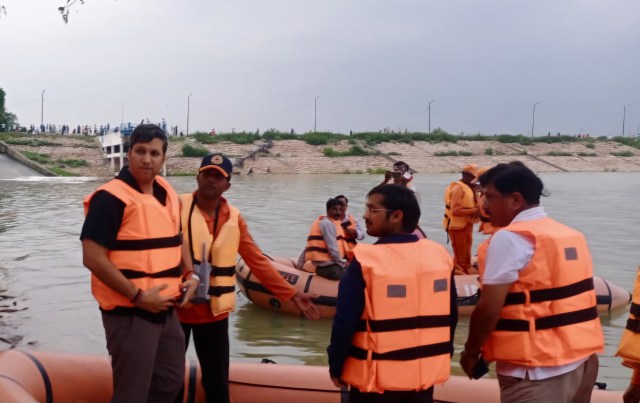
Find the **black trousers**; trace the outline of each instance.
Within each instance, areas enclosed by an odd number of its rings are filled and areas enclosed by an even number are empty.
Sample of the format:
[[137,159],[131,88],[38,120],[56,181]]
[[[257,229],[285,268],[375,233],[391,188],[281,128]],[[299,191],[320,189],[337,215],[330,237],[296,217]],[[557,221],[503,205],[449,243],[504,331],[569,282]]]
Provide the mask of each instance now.
[[[228,317],[226,319],[214,322],[201,324],[193,324],[181,323],[185,338],[185,351],[188,347],[191,333],[193,333],[194,343],[202,374],[202,383],[205,393],[206,403],[230,403],[228,382],[229,376],[229,348],[228,325]],[[178,396],[182,397],[182,393]]]
[[433,403],[433,393],[434,389],[433,386],[427,389],[419,391],[386,391],[382,394],[378,393],[365,393],[361,392],[356,388],[351,388],[349,392],[349,402],[352,403]]

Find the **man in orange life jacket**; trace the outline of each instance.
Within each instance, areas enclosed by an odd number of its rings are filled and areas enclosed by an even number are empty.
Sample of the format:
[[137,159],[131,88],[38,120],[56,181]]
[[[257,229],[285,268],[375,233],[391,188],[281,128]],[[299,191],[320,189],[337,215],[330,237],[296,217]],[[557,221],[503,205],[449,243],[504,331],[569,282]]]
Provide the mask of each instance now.
[[482,289],[480,299],[471,316],[469,335],[459,361],[464,371],[470,376],[482,356],[487,362],[495,361],[502,402],[586,402],[590,400],[598,369],[597,353],[603,350],[604,342],[596,304],[591,256],[584,236],[577,231],[547,217],[539,202],[543,189],[542,181],[520,161],[508,164],[499,164],[480,176],[479,180],[484,188],[485,204],[492,223],[498,229],[488,242],[488,247],[478,252]]
[[337,199],[331,198],[326,202],[326,216],[321,216],[316,219],[312,225],[307,239],[307,243],[305,248],[298,259],[298,267],[302,267],[306,261],[311,261],[315,268],[317,275],[331,280],[340,280],[344,272],[346,261],[345,257],[347,248],[345,244],[344,228],[341,225],[343,214],[343,205],[341,201]]
[[618,350],[616,355],[621,357],[623,360],[622,364],[627,367],[633,370],[629,385],[623,396],[623,403],[640,403],[640,266],[636,273],[636,277],[633,292],[629,318],[626,327],[623,331]]
[[363,240],[365,238],[365,234],[358,220],[352,215],[347,213],[348,207],[348,199],[343,195],[339,195],[334,198],[343,202],[343,214],[341,220],[341,225],[343,229],[345,238],[345,245],[347,248],[347,252],[351,251],[355,246],[359,240]]
[[349,402],[433,402],[433,385],[446,381],[450,373],[450,358],[453,348],[453,336],[457,322],[456,297],[452,258],[443,246],[426,239],[419,240],[413,233],[420,218],[420,208],[413,192],[404,186],[387,184],[374,187],[367,196],[364,218],[368,234],[380,238],[374,245],[358,243],[353,251],[353,257],[339,285],[337,308],[332,328],[331,341],[328,351],[330,376],[337,387],[351,385]]
[[164,178],[157,176],[166,158],[167,139],[163,131],[156,125],[144,124],[136,127],[131,135],[127,166],[123,167],[117,177],[99,188],[84,200],[86,219],[82,229],[83,263],[91,272],[92,292],[100,306],[113,373],[113,402],[172,402],[180,389],[184,378],[184,336],[173,308],[183,288],[188,299],[193,293],[198,282],[191,277],[193,267],[187,249],[182,245],[178,195]]
[[464,166],[461,172],[462,178],[458,181],[453,183],[447,188],[445,196],[445,216],[443,222],[443,226],[451,242],[453,251],[456,274],[470,274],[471,266],[471,256],[473,229],[474,223],[479,212],[471,182],[476,176],[477,168],[474,164]]
[[[185,335],[185,346],[188,346],[191,333],[193,333],[195,347],[202,372],[202,382],[207,402],[228,403],[229,351],[228,320],[229,313],[235,309],[235,264],[239,253],[265,287],[283,301],[292,300],[309,319],[318,319],[319,315],[308,294],[302,294],[281,277],[253,240],[245,220],[237,208],[228,203],[222,195],[231,187],[232,162],[222,154],[214,153],[203,157],[197,176],[198,189],[194,192],[180,196],[182,203],[181,217],[185,240],[191,258],[198,264],[203,255],[213,267],[209,280],[208,299],[195,301],[186,307],[176,309]],[[179,395],[177,401],[182,402],[183,395]]]

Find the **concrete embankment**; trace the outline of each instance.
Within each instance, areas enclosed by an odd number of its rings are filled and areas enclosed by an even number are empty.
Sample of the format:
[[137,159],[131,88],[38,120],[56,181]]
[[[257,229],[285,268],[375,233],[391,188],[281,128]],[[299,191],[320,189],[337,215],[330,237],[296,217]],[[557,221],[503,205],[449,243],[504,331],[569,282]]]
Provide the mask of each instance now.
[[[504,143],[496,140],[474,141],[461,139],[456,142],[439,142],[417,141],[410,143],[388,142],[372,145],[345,136],[345,139],[321,145],[311,145],[301,140],[276,140],[267,148],[264,141],[258,140],[251,144],[237,144],[227,141],[210,144],[201,144],[195,138],[175,137],[170,138],[166,166],[168,175],[195,175],[201,161],[201,157],[183,157],[183,147],[187,145],[211,152],[222,152],[234,161],[241,160],[243,165],[233,168],[237,173],[248,174],[250,169],[255,174],[316,174],[379,173],[389,168],[394,161],[402,160],[408,163],[413,170],[420,173],[439,173],[456,172],[465,164],[474,163],[480,166],[491,166],[498,163],[520,160],[538,172],[601,172],[605,171],[626,172],[640,172],[640,150],[611,140],[593,139],[552,143],[537,142],[532,144]],[[45,162],[40,164],[46,168],[59,172],[63,170],[73,175],[107,177],[112,176],[113,172],[105,161],[100,145],[96,138],[85,136],[60,136],[52,135],[40,136],[25,135],[11,138],[6,141],[13,150],[31,156],[35,154],[43,156]],[[359,156],[328,157],[327,147],[335,154],[348,152],[356,144],[371,155]]]
[[55,176],[56,174],[43,167],[37,163],[27,158],[20,153],[13,149],[4,142],[0,141],[0,179],[11,179],[19,177],[32,176]]

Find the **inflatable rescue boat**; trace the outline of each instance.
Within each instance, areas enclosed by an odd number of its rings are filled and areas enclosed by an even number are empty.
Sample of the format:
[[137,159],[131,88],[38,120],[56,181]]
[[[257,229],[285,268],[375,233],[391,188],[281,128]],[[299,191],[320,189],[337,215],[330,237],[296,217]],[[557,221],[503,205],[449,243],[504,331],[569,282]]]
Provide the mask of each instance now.
[[[109,402],[112,391],[112,374],[108,356],[89,356],[56,354],[37,351],[9,350],[0,353],[0,403],[59,402]],[[336,388],[331,381],[327,367],[272,364],[230,363],[230,399],[232,403],[339,403],[347,401],[347,391]],[[434,392],[434,402],[465,403],[494,403],[500,400],[497,379],[470,380],[461,376],[452,376],[445,384],[436,386]],[[204,402],[204,393],[201,386],[199,368],[195,362],[186,362],[184,402]],[[591,402],[622,402],[622,392],[594,390]]]
[[[283,278],[296,288],[299,292],[316,294],[320,297],[313,301],[319,309],[321,317],[330,318],[334,317],[337,299],[338,281],[329,280],[316,275],[308,262],[301,270],[296,268],[296,263],[293,259],[284,257],[269,257],[272,261],[273,266],[277,269]],[[236,265],[236,271],[237,283],[242,293],[251,301],[257,305],[269,308],[276,311],[288,314],[297,315],[301,314],[293,302],[284,302],[278,298],[265,288],[244,261],[240,259]],[[629,304],[631,300],[631,293],[608,281],[598,277],[594,277],[594,283],[597,299],[599,312],[607,312]],[[479,299],[479,292],[478,275],[455,275],[459,315],[470,315]]]

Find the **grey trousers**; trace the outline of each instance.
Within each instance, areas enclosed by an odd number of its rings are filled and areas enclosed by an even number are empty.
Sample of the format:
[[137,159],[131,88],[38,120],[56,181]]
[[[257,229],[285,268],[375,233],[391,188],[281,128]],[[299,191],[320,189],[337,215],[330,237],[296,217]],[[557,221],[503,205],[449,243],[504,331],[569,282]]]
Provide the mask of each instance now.
[[184,382],[185,364],[185,348],[184,335],[175,312],[167,312],[165,321],[150,321],[134,314],[128,315],[116,315],[103,312],[102,317],[105,330],[108,351],[110,355],[113,374],[113,396],[111,401],[124,403],[139,402],[173,402]]
[[593,354],[583,363],[573,371],[558,376],[540,380],[531,380],[527,378],[522,379],[498,374],[498,378],[502,403],[550,402],[559,403],[589,403],[597,376],[598,370],[598,360],[597,355]]

